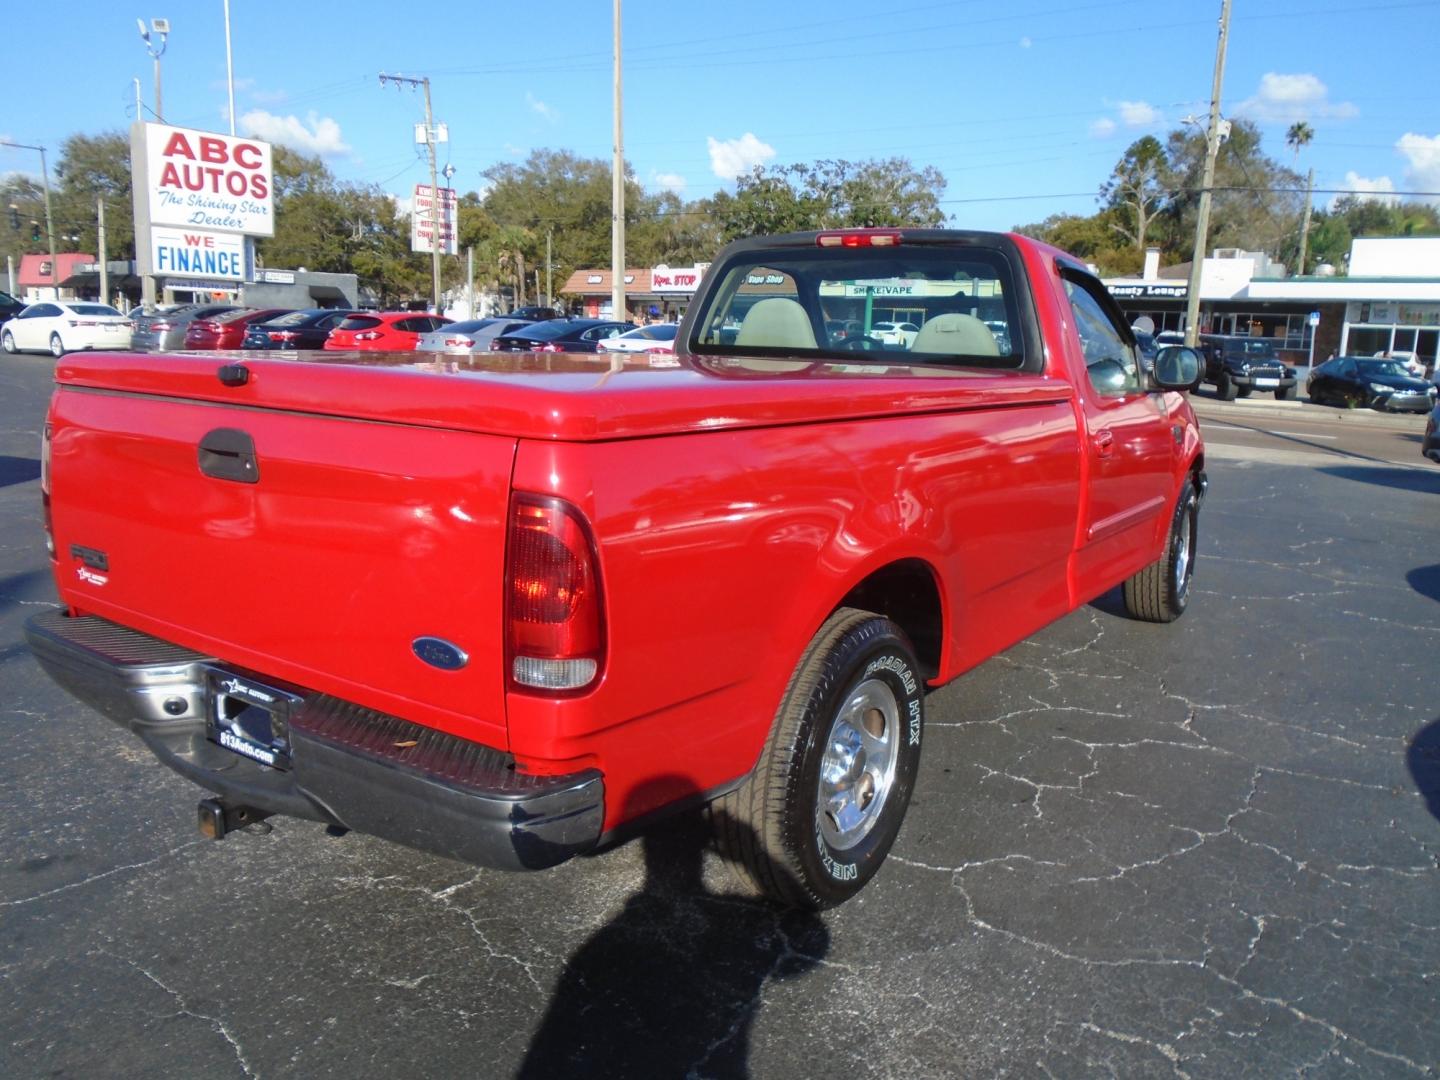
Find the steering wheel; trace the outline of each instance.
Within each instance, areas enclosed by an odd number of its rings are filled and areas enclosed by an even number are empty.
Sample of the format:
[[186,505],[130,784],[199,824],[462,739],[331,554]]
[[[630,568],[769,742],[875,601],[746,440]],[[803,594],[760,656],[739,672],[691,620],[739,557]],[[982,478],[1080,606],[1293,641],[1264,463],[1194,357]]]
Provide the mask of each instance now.
[[875,337],[868,335],[848,336],[840,345],[843,350],[850,351],[876,351],[885,349],[884,343]]

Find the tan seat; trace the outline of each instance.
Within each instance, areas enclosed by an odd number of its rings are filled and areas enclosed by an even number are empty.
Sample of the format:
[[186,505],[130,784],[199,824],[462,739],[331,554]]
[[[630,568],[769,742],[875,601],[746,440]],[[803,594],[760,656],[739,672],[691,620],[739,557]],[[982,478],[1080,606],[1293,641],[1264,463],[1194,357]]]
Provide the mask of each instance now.
[[999,349],[994,336],[981,320],[971,315],[960,313],[948,313],[934,317],[923,324],[910,348],[910,352],[949,355],[999,356]]
[[803,306],[794,300],[782,297],[771,297],[756,302],[748,311],[736,336],[735,345],[740,346],[815,350],[817,345],[810,318]]

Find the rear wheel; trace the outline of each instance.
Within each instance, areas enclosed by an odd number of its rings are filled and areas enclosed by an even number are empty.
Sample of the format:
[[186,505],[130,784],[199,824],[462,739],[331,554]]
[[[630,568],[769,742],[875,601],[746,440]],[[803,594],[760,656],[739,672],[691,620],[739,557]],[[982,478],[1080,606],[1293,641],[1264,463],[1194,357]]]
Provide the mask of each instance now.
[[7,330],[0,338],[0,348],[3,348],[4,352],[8,354],[15,354],[17,350],[12,334]]
[[1248,386],[1241,386],[1237,387],[1238,396],[1242,398],[1247,398],[1251,395],[1253,387],[1246,385]]
[[1227,374],[1222,373],[1217,378],[1216,384],[1217,390],[1217,395],[1221,400],[1228,401],[1234,401],[1239,390]]
[[1188,604],[1189,589],[1193,576],[1198,520],[1198,495],[1192,479],[1187,477],[1181,489],[1165,551],[1160,558],[1134,575],[1124,583],[1124,602],[1127,610],[1133,617],[1146,621],[1168,623],[1180,617]]
[[60,358],[65,354],[65,347],[62,339],[58,333],[52,333],[49,340],[49,349],[53,357]]
[[919,763],[924,687],[913,651],[902,630],[885,617],[853,609],[840,609],[816,632],[793,673],[760,760],[745,784],[710,807],[718,844],[746,885],[785,906],[819,909],[839,904],[854,895],[876,873],[896,838],[911,795]]

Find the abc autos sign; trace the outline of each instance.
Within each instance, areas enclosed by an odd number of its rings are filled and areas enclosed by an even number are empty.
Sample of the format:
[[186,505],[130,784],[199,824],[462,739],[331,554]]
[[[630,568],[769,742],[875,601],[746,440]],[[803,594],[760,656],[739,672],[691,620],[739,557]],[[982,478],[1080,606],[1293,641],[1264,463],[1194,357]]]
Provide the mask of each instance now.
[[132,130],[132,169],[141,174],[136,176],[137,203],[144,198],[150,225],[264,236],[274,234],[272,158],[271,145],[260,141],[146,122]]

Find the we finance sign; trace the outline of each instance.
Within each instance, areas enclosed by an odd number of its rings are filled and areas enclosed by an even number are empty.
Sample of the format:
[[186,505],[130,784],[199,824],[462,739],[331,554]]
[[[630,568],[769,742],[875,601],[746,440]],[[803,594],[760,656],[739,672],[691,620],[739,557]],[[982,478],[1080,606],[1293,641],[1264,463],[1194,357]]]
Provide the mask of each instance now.
[[272,150],[268,142],[146,122],[132,128],[132,167],[134,171],[137,199],[144,197],[150,225],[264,236],[274,235]]
[[152,273],[166,277],[189,277],[238,282],[246,280],[245,243],[243,236],[232,234],[217,234],[159,228],[152,228]]

